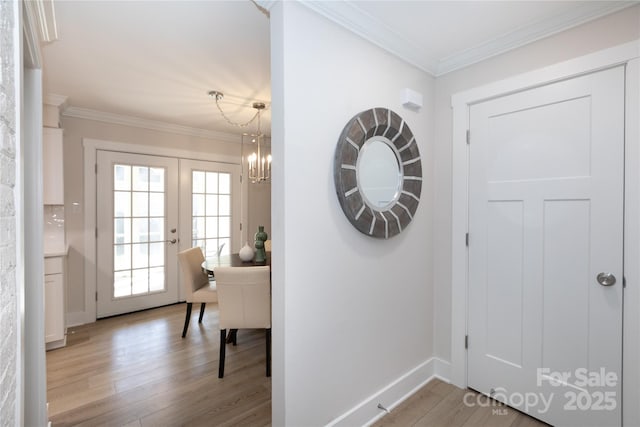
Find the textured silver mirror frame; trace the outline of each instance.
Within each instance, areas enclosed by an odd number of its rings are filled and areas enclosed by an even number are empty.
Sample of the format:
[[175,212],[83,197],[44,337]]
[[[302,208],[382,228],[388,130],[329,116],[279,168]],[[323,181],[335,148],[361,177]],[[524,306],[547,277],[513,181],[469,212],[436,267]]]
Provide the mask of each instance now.
[[[422,184],[422,171],[420,153],[414,137],[408,125],[397,113],[385,108],[374,108],[362,112],[353,117],[345,126],[338,140],[334,158],[334,180],[337,196],[343,211],[348,219],[360,232],[373,237],[387,239],[398,234],[406,228],[413,218],[419,204]],[[382,210],[378,210],[366,203],[361,194],[356,171],[357,162],[360,150],[367,140],[376,136],[382,136],[391,141],[403,173],[400,194],[394,203]]]

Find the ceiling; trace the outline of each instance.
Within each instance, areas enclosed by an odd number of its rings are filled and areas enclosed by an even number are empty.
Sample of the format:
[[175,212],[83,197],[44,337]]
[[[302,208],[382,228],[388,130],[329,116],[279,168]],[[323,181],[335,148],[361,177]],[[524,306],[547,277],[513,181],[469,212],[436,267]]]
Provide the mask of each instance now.
[[[264,101],[267,105],[262,122],[265,133],[269,134],[270,116],[270,50],[268,9],[275,3],[267,0],[203,1],[83,1],[57,0],[54,5],[59,39],[42,47],[45,93],[67,96],[65,115],[204,136],[224,140],[239,141],[238,135],[247,130],[229,125],[221,116],[208,92],[216,89],[226,94],[220,104],[232,121],[245,122],[256,112],[251,107],[252,101]],[[637,3],[625,1],[316,1],[301,3],[434,76],[441,75]],[[256,131],[253,123],[248,130]]]
[[[45,94],[50,93],[67,96],[68,114],[94,117],[96,111],[110,113],[105,119],[122,119],[113,114],[142,119],[141,124],[151,124],[149,120],[192,128],[239,134],[243,131],[226,124],[219,113],[213,100],[208,95],[209,90],[218,90],[226,95],[220,104],[229,117],[239,122],[249,120],[255,112],[251,107],[252,100],[270,101],[270,55],[269,18],[250,1],[62,1],[54,3],[59,40],[42,47]],[[264,116],[268,127],[270,113],[266,111]]]

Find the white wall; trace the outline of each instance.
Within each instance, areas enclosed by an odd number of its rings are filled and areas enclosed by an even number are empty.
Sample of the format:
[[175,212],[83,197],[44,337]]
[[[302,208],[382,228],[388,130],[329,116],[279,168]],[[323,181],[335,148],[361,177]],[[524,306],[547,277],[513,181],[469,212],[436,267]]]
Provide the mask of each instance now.
[[[62,125],[64,132],[64,151],[65,219],[66,239],[69,249],[67,268],[68,275],[67,284],[67,310],[70,315],[71,323],[78,323],[78,319],[84,319],[85,303],[84,270],[85,255],[84,248],[84,214],[83,153],[82,138],[90,138],[108,141],[152,146],[162,148],[172,148],[197,152],[211,152],[223,156],[240,157],[240,136],[237,144],[196,137],[113,124],[78,118],[63,116]],[[264,189],[253,190],[254,185],[249,185],[249,208],[251,212],[248,230],[252,238],[251,230],[257,228],[257,223],[264,223],[269,229],[270,215],[270,205],[263,195]],[[255,198],[254,191],[258,194]]]
[[[437,203],[438,209],[434,211],[434,261],[433,280],[435,284],[434,295],[434,348],[436,357],[450,361],[451,353],[451,231],[451,152],[452,130],[451,97],[455,93],[532,70],[597,51],[640,38],[640,6],[636,6],[539,41],[521,48],[438,78],[436,82],[435,100],[434,177],[434,199]],[[465,236],[454,236],[461,239]]]
[[[432,110],[430,100],[434,97],[433,78],[294,2],[278,2],[271,11],[273,122],[274,181],[272,185],[273,245],[273,328],[274,340],[273,425],[324,425],[343,415],[343,424],[358,425],[378,414],[377,402],[389,407],[399,396],[391,397],[385,387],[402,389],[405,373],[426,380],[426,371],[409,372],[429,364],[432,353],[432,191]],[[344,126],[355,114],[373,107],[385,107],[394,110],[406,120],[413,132],[420,148],[424,178],[421,201],[413,221],[404,232],[386,241],[370,238],[358,232],[345,217],[338,203],[333,180],[333,157],[338,138]],[[407,86],[425,95],[426,106],[418,113],[402,108],[400,101],[401,90]],[[346,413],[363,402],[355,413]]]
[[254,236],[259,225],[263,225],[270,240],[271,238],[271,184],[251,184],[250,181],[248,185],[249,189],[248,194],[249,198],[248,203],[248,217],[247,240],[251,246],[255,241]]

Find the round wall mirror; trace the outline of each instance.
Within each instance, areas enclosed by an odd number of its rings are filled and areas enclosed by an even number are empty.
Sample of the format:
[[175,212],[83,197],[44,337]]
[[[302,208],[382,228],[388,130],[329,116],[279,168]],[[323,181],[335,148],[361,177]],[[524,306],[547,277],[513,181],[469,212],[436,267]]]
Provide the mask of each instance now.
[[395,152],[394,152],[390,141],[385,138],[379,137],[372,137],[361,148],[356,167],[357,179],[364,201],[372,208],[382,210],[388,207],[396,201],[400,193],[402,176],[402,170]]
[[420,199],[422,180],[421,159],[416,141],[408,125],[397,113],[385,108],[375,108],[361,112],[352,118],[343,129],[337,144],[334,160],[334,181],[339,202],[347,218],[360,232],[376,238],[389,238],[403,231],[413,219]]

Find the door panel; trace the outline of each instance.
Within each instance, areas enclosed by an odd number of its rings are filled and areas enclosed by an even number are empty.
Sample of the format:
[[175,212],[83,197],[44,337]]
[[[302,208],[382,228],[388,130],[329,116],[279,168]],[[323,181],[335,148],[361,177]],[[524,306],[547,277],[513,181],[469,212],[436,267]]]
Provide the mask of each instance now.
[[[544,244],[543,249],[544,257],[543,288],[543,317],[542,365],[553,371],[571,371],[578,367],[588,367],[588,327],[582,327],[589,324],[589,254],[590,204],[588,200],[546,200],[544,204]],[[566,306],[567,302],[572,302],[570,311]]]
[[178,188],[178,159],[105,151],[97,151],[97,176],[98,229],[97,244],[98,262],[97,295],[97,318],[178,302],[177,266]]
[[[521,105],[525,110],[501,112],[491,117],[488,124],[491,137],[487,146],[489,163],[487,170],[487,178],[489,182],[496,182],[588,176],[590,171],[590,147],[589,143],[590,97],[583,97],[572,99],[549,100],[549,105]],[[554,117],[562,117],[562,121],[548,120]],[[519,137],[514,141],[515,133]]]
[[214,256],[220,249],[222,254],[236,253],[240,248],[240,210],[241,206],[240,193],[240,165],[219,163],[215,162],[180,159],[180,212],[181,218],[188,219],[181,228],[180,243],[181,250],[200,245],[205,256]]
[[[618,67],[498,98],[472,106],[470,110],[469,253],[468,386],[506,402],[547,422],[560,425],[620,425],[621,414],[622,286],[623,165],[624,153],[624,67]],[[603,372],[618,379],[605,385],[584,384],[584,374],[593,373],[601,377]],[[614,286],[601,286],[596,279],[599,272],[612,272],[619,280]],[[558,383],[549,379],[556,374],[565,376]],[[529,401],[512,400],[513,396],[532,397]],[[539,398],[551,399],[548,408]],[[532,405],[534,394],[539,404]]]
[[[521,201],[493,201],[488,204],[488,236],[487,255],[488,259],[487,280],[487,324],[492,333],[487,338],[487,354],[496,359],[518,366],[522,366],[522,323],[523,283],[522,278],[523,258],[523,205]],[[510,269],[504,269],[503,265],[508,265]]]
[[[238,252],[241,246],[241,213],[240,182],[241,166],[236,164],[228,164],[216,162],[180,159],[180,215],[181,221],[180,232],[180,250],[198,246],[202,248],[205,257],[215,256],[218,252],[222,255]],[[183,300],[182,289],[180,286],[180,295]]]

